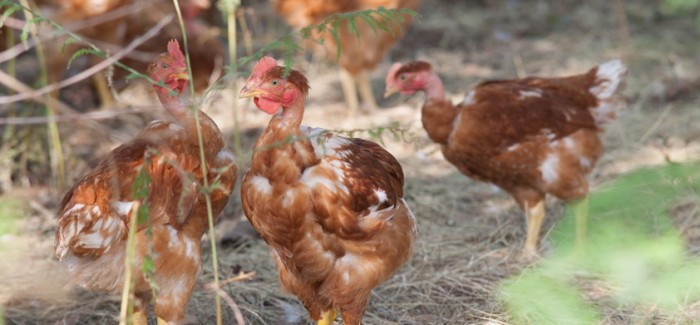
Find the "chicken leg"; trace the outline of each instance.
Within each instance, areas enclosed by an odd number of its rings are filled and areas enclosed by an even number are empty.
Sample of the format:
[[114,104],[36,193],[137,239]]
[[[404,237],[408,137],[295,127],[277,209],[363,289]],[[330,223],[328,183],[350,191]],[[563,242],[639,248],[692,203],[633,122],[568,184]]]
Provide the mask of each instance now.
[[544,200],[539,200],[534,206],[530,207],[526,206],[527,225],[528,223],[527,233],[522,255],[526,257],[534,257],[538,255],[537,246],[540,231],[545,215]]
[[363,72],[357,76],[356,76],[355,80],[357,84],[359,92],[362,102],[366,109],[369,114],[373,113],[377,110],[377,106],[375,98],[373,93],[369,76],[367,72]]
[[337,316],[337,310],[335,309],[330,309],[332,310],[325,311],[323,312],[321,316],[322,316],[321,320],[318,321],[317,325],[332,325]]
[[339,69],[341,85],[342,86],[345,100],[347,108],[347,116],[356,116],[359,105],[357,95],[357,91],[354,77],[348,72],[344,69]]

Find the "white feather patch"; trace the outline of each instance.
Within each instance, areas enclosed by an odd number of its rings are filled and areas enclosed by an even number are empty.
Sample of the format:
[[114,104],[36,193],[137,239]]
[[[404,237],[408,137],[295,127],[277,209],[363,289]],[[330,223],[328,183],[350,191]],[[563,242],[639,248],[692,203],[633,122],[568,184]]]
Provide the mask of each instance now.
[[543,180],[547,183],[553,183],[557,182],[558,178],[559,158],[557,155],[550,153],[547,157],[542,163],[539,168],[542,175]]
[[542,91],[538,89],[533,89],[531,90],[523,90],[519,91],[519,99],[524,100],[522,99],[531,98],[537,98],[542,97]]
[[600,100],[612,97],[622,80],[623,76],[626,71],[626,66],[621,61],[616,59],[599,65],[596,74],[596,78],[599,82],[594,86],[589,89],[590,93],[597,97]]
[[251,182],[254,188],[259,192],[265,194],[270,194],[272,191],[272,187],[268,179],[262,176],[256,175],[251,179]]
[[134,203],[134,201],[112,201],[112,206],[117,214],[121,216],[124,216],[129,215]]
[[470,105],[475,103],[475,98],[474,100],[475,93],[476,92],[472,90],[464,97],[463,102],[464,105]]

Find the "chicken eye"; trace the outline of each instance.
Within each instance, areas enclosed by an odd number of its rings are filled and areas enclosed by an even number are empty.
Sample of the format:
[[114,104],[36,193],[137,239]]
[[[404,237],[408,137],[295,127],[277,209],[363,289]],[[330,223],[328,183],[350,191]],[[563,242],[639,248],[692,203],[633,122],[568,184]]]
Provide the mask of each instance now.
[[274,79],[271,81],[271,85],[273,86],[277,86],[279,83],[280,82],[276,79]]
[[404,74],[400,75],[400,79],[401,81],[405,81],[407,77],[405,76],[407,75]]
[[163,63],[161,65],[162,70],[163,69],[168,69],[169,66],[167,64]]

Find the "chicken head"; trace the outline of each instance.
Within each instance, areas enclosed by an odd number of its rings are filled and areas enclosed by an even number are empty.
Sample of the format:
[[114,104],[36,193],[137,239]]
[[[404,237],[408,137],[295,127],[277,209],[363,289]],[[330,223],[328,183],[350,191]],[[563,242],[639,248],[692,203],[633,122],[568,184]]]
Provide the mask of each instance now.
[[167,48],[167,52],[161,54],[148,66],[147,73],[157,84],[161,82],[168,88],[164,88],[158,85],[153,85],[157,92],[162,92],[167,93],[171,91],[175,91],[181,95],[187,86],[189,81],[189,76],[187,70],[187,66],[184,54],[181,52],[178,41],[174,39],[168,42]]
[[253,98],[256,106],[261,110],[269,114],[275,114],[280,107],[284,109],[290,106],[297,101],[305,98],[309,90],[308,79],[296,70],[285,70],[285,68],[277,65],[273,58],[266,56],[259,60],[256,64],[252,72],[245,85],[240,92],[240,98]]

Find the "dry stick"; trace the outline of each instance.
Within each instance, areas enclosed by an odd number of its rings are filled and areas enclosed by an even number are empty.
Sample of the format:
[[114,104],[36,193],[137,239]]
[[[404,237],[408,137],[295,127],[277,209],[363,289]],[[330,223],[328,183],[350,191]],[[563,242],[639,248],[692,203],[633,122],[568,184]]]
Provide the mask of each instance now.
[[[195,121],[195,126],[197,134],[199,149],[202,177],[202,185],[205,190],[204,193],[209,229],[209,233],[212,255],[212,264],[214,276],[214,282],[215,286],[219,287],[219,281],[216,239],[214,228],[214,221],[211,197],[210,194],[211,188],[209,187],[208,174],[204,149],[204,144],[199,113],[199,109],[193,106],[192,108]],[[188,40],[184,22],[178,1],[172,0],[175,8],[182,35],[188,74],[191,81],[193,76],[188,47]],[[221,296],[218,289],[215,292],[215,300],[217,325],[222,325],[222,319]],[[194,83],[190,81],[189,85],[190,93],[193,100],[195,95],[194,87]]]
[[[40,96],[32,98],[32,100],[45,105],[51,105],[61,113],[66,114],[69,116],[76,116],[81,114],[66,104],[51,96]],[[30,92],[34,90],[32,88],[22,83],[12,76],[7,74],[0,69],[0,83],[5,85],[16,92]],[[98,132],[103,135],[107,132],[102,125],[90,119],[81,119],[84,125]],[[2,113],[12,105],[3,106],[5,107],[0,106],[0,113]],[[42,116],[35,119],[44,119],[57,118],[57,115],[49,118]],[[38,124],[44,124],[42,123],[18,123],[19,125],[23,124],[27,125]],[[17,120],[15,118],[2,119],[8,121]],[[31,120],[32,118],[24,118]]]
[[235,316],[236,321],[240,325],[245,325],[245,321],[241,312],[238,306],[228,293],[222,289],[220,288],[212,287],[210,288],[214,291],[224,299],[232,310]]
[[516,71],[518,78],[522,79],[527,77],[527,74],[525,70],[522,58],[519,54],[518,52],[514,52],[512,56],[512,60],[516,69]]
[[129,325],[128,318],[130,311],[133,311],[133,305],[130,306],[131,299],[129,299],[132,291],[132,280],[135,263],[134,259],[136,242],[135,241],[135,236],[137,225],[138,214],[140,206],[140,201],[135,201],[133,205],[129,223],[129,229],[126,246],[125,267],[125,271],[121,302],[120,320],[118,325]]
[[668,104],[650,127],[640,138],[638,141],[639,143],[643,143],[655,132],[671,111],[673,109],[674,105],[672,104]]
[[[16,79],[15,77],[6,73],[2,70],[0,70],[0,84],[4,85],[14,91],[19,93],[26,92],[30,92],[34,91],[34,89]],[[67,113],[78,114],[78,112],[66,104],[57,99],[49,97],[49,98],[39,96],[31,98],[31,99],[42,104],[48,105],[52,105],[57,108],[58,111],[62,113]],[[2,113],[10,107],[0,109],[0,113]]]
[[616,10],[620,27],[619,32],[620,30],[620,35],[622,46],[622,58],[623,62],[628,63],[629,57],[629,34],[628,23],[626,18],[626,14],[624,8],[624,0],[616,0]]
[[52,91],[69,86],[87,78],[96,73],[106,68],[126,55],[137,47],[153,37],[173,19],[171,14],[154,26],[141,36],[135,39],[125,48],[95,65],[71,77],[54,84],[49,85],[40,89],[29,92],[16,95],[0,97],[0,105],[4,105],[19,101],[25,100],[44,95]]
[[236,11],[236,16],[237,14],[239,24],[243,33],[243,37],[246,50],[246,54],[249,56],[253,55],[253,46],[252,35],[248,26],[245,15],[245,10],[241,10],[241,8],[237,8],[240,9]]
[[138,109],[120,110],[114,110],[96,111],[79,114],[69,114],[50,116],[16,117],[0,118],[0,125],[25,125],[44,124],[48,122],[69,122],[77,120],[98,120],[115,118],[124,115],[139,114],[153,111],[149,108],[136,108]]
[[239,274],[233,277],[223,280],[220,281],[220,285],[223,285],[228,284],[233,282],[237,282],[252,279],[256,274],[255,270],[247,273],[242,272]]

